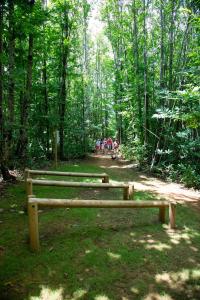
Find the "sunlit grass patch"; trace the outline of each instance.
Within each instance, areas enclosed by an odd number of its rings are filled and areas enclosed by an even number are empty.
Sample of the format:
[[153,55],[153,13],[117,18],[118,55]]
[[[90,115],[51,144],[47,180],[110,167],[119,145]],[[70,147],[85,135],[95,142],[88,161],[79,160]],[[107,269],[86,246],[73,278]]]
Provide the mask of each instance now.
[[[41,250],[38,254],[30,253],[28,239],[28,220],[27,215],[18,213],[22,208],[26,200],[24,185],[20,183],[9,188],[1,201],[0,205],[4,210],[0,215],[0,220],[2,220],[0,238],[0,292],[8,299],[16,300],[25,299],[31,300],[47,298],[52,300],[81,299],[85,300],[104,299],[114,300],[151,299],[189,299],[196,300],[199,292],[200,244],[199,228],[200,224],[199,215],[185,206],[177,206],[177,230],[170,230],[167,224],[161,225],[158,221],[158,209],[91,209],[81,208],[67,209],[63,208],[51,209],[42,209],[39,215],[39,225]],[[95,190],[48,187],[34,187],[36,195],[41,197],[75,199],[122,199],[122,192],[117,190]],[[102,168],[90,166],[88,163],[78,162],[73,165],[59,165],[60,170],[67,171],[102,172]],[[135,201],[160,199],[158,195],[145,191],[135,191]],[[118,170],[111,172],[116,172],[113,180],[117,182]],[[127,177],[119,178],[128,181],[131,176],[129,172]],[[181,288],[178,287],[178,281],[182,281]],[[57,180],[63,180],[60,176]]]

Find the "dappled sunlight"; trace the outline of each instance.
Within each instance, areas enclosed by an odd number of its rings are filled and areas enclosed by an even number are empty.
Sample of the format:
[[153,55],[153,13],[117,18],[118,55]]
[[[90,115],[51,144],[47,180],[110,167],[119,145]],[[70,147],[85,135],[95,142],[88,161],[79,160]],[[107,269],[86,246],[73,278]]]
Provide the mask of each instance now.
[[173,298],[169,295],[168,294],[162,295],[161,295],[157,293],[151,293],[147,295],[144,297],[144,300],[175,300],[175,298]]
[[123,179],[123,170],[129,169],[129,179],[130,177],[129,183],[134,185],[135,190],[151,192],[159,196],[159,198],[164,198],[170,201],[176,201],[181,204],[185,202],[191,203],[192,205],[196,206],[200,205],[200,192],[195,190],[186,188],[182,184],[167,182],[152,176],[147,175],[138,171],[137,164],[129,161],[120,160],[114,161],[107,155],[93,155],[92,157],[96,158],[96,163],[97,161],[99,167],[106,169],[118,169],[119,173]]
[[164,243],[159,242],[157,243],[149,245],[147,245],[144,247],[148,250],[154,249],[160,251],[172,249],[172,247]]
[[190,280],[199,280],[200,278],[200,269],[184,269],[178,272],[164,272],[161,274],[157,274],[155,277],[156,282],[160,284],[161,283],[167,284],[169,288],[173,289],[177,289],[182,290],[185,288],[185,284]]
[[157,193],[161,196],[163,196],[168,200],[175,200],[179,202],[180,203],[187,202],[191,202],[195,203],[200,201],[200,192],[190,189],[185,188],[183,185],[175,183],[166,182],[156,178],[143,175],[139,175],[138,182],[135,182],[135,188],[139,190],[147,191],[151,191],[152,192]]
[[76,300],[80,299],[87,294],[87,291],[83,289],[79,289],[73,293],[72,297],[70,297],[70,300]]
[[88,291],[83,289],[77,289],[71,296],[69,295],[65,295],[63,287],[54,290],[46,286],[41,286],[40,289],[41,287],[40,295],[38,296],[32,296],[28,299],[31,300],[78,300],[85,296],[86,295]]
[[30,300],[48,300],[46,299],[51,300],[63,300],[63,288],[58,288],[60,289],[53,290],[45,286],[41,286],[41,289],[40,294],[41,295],[37,296],[30,297]]
[[87,250],[86,249],[85,254],[89,254],[93,252],[91,250]]
[[116,260],[120,259],[121,257],[121,255],[119,254],[114,253],[110,252],[107,252],[107,254],[111,259]]
[[96,300],[112,300],[109,298],[105,295],[98,295],[93,299]]
[[124,165],[123,164],[121,165],[111,165],[109,166],[103,165],[99,166],[102,168],[113,169],[130,169],[138,166],[136,165],[138,164],[132,163]]
[[40,295],[31,297],[30,298],[29,300],[78,300],[80,299],[87,294],[87,291],[83,289],[79,289],[75,291],[72,295],[73,296],[65,296],[64,293],[64,288],[61,288],[53,290],[48,287],[44,286],[41,286],[41,288]]
[[130,232],[130,236],[134,237],[136,234],[135,232]]
[[136,294],[134,295],[139,295],[139,289],[135,287],[131,287],[131,289],[130,289],[132,293]]
[[172,249],[173,248],[169,245],[165,243],[163,243],[154,239],[148,237],[152,235],[147,235],[147,239],[142,239],[136,240],[138,239],[132,239],[132,242],[137,243],[144,244],[144,248],[148,250],[154,249],[159,251],[168,250]]
[[[170,240],[171,243],[176,245],[183,241],[187,244],[190,245],[192,243],[192,239],[196,237],[200,237],[200,233],[196,231],[185,226],[184,229],[180,230],[173,230],[168,227],[164,224],[163,226],[166,230],[167,235],[169,236]],[[191,248],[190,248],[191,250],[193,249]],[[194,249],[193,251],[195,251]]]

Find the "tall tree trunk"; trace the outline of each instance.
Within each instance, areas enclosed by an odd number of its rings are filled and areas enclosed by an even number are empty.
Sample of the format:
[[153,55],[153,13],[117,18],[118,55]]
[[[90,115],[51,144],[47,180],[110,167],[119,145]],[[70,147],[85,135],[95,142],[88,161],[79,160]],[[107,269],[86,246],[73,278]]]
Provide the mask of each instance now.
[[174,46],[174,21],[175,5],[175,1],[173,0],[171,0],[171,7],[170,24],[169,41],[169,86],[168,84],[169,90],[172,90],[173,88],[173,64]]
[[136,2],[137,1],[133,0],[133,4],[132,8],[133,12],[133,54],[134,58],[135,76],[135,86],[137,102],[138,120],[138,126],[137,124],[138,130],[138,134],[141,140],[142,142],[143,140],[143,134],[142,115],[142,106],[140,90],[140,77],[139,79],[140,74],[139,67],[139,46],[138,41],[139,43],[138,36],[138,26]]
[[164,0],[160,0],[160,23],[161,31],[160,48],[160,87],[163,88],[164,88],[165,84],[165,67],[164,56],[164,43],[165,29],[164,7]]
[[24,95],[21,95],[21,121],[20,138],[18,144],[17,155],[18,153],[19,157],[25,160],[27,158],[28,138],[28,123],[29,109],[31,101],[32,80],[33,57],[33,46],[34,42],[33,33],[29,33],[28,46],[28,52],[27,67],[26,84],[25,91]]
[[3,64],[2,60],[3,54],[3,14],[4,4],[2,1],[0,4],[0,164],[3,158],[4,141],[3,122]]
[[12,146],[13,140],[12,142],[13,134],[14,114],[14,90],[15,86],[14,79],[15,59],[15,43],[14,22],[14,2],[11,0],[8,1],[9,21],[9,33],[8,54],[8,104],[8,121],[7,140],[7,144],[8,142],[7,148],[9,152],[8,155],[8,159],[10,155],[11,157],[12,155]]
[[[28,143],[28,138],[29,126],[28,121],[30,104],[31,104],[32,82],[33,57],[34,37],[33,32],[32,30],[29,34],[28,39],[28,51],[27,64],[26,83],[25,88],[25,92],[20,94],[20,110],[21,122],[20,137],[19,139],[16,153],[21,159],[25,160],[27,159]],[[30,14],[32,14],[33,7],[35,2],[36,1],[32,0],[33,1],[29,2]]]
[[47,157],[49,156],[50,142],[50,134],[49,117],[48,119],[49,113],[49,104],[48,97],[47,80],[47,68],[46,57],[46,53],[44,54],[43,63],[42,77],[43,83],[43,87],[44,105],[44,111],[46,118],[45,120],[46,124],[46,147]]
[[66,6],[66,2],[65,1],[64,18],[64,23],[62,35],[62,63],[61,80],[60,99],[59,111],[60,119],[59,126],[60,146],[60,158],[62,161],[65,157],[64,152],[64,125],[66,109],[66,97],[67,93],[66,88],[66,75],[67,75],[66,71],[67,67],[68,51],[68,44],[66,44],[66,41],[68,41],[69,35],[69,28],[68,11]]
[[147,144],[148,140],[148,126],[149,128],[148,120],[148,116],[149,104],[147,92],[147,39],[146,20],[146,0],[143,0],[143,5],[144,17],[143,26],[144,44],[143,52],[144,64],[144,143]]
[[4,127],[3,120],[4,122],[3,105],[3,64],[2,60],[3,54],[3,16],[5,1],[1,1],[0,6],[0,168],[3,179],[4,180],[17,180],[14,176],[9,173],[9,170],[7,166],[8,162],[7,158],[8,158],[6,151],[5,142],[5,136]]

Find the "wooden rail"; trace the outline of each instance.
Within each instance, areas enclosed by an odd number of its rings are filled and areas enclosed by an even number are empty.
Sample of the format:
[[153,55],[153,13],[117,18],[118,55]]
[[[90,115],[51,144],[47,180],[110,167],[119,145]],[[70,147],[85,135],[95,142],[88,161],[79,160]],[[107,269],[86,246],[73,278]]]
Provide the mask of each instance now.
[[76,200],[54,199],[48,199],[34,198],[33,196],[29,196],[28,204],[29,224],[29,228],[30,244],[31,250],[35,251],[39,251],[40,246],[39,241],[38,216],[38,207],[42,206],[43,207],[56,207],[79,208],[137,208],[159,208],[159,221],[163,223],[165,222],[165,209],[169,206],[169,224],[171,229],[175,229],[175,203],[170,202],[166,201],[142,201],[138,202],[132,201],[103,200]]
[[35,180],[28,178],[26,182],[27,182],[27,195],[33,195],[33,185],[44,186],[48,186],[67,187],[75,187],[94,188],[122,188],[124,191],[123,196],[124,200],[128,200],[133,194],[133,185],[129,184],[119,183],[116,184],[112,183],[96,183],[76,182],[59,181],[51,180]]
[[55,171],[37,170],[25,169],[25,180],[26,182],[28,178],[31,178],[31,175],[47,175],[60,176],[77,177],[97,178],[101,178],[102,179],[102,183],[109,183],[109,178],[108,174],[104,173],[88,173],[70,172],[61,172]]

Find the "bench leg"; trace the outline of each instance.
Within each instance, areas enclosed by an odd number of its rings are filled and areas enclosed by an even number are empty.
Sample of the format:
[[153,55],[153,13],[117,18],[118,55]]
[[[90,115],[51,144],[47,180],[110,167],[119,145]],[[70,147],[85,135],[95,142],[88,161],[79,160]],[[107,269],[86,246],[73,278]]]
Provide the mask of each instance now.
[[165,207],[160,207],[159,210],[159,220],[161,223],[165,223]]
[[109,176],[105,176],[102,180],[102,183],[109,183]]
[[32,182],[27,182],[26,186],[27,184],[27,190],[26,188],[27,192],[27,196],[34,194],[33,193],[33,187]]
[[129,199],[133,198],[134,192],[134,186],[130,184],[129,187],[128,191],[129,189]]
[[123,196],[124,201],[125,200],[129,200],[129,187],[125,187],[124,189]]
[[176,206],[174,203],[169,203],[169,221],[170,229],[174,229],[176,228],[175,223]]
[[29,225],[29,234],[30,244],[31,250],[36,252],[39,251],[40,246],[39,243],[39,238],[38,221],[38,208],[37,204],[32,203],[28,203],[28,207]]

